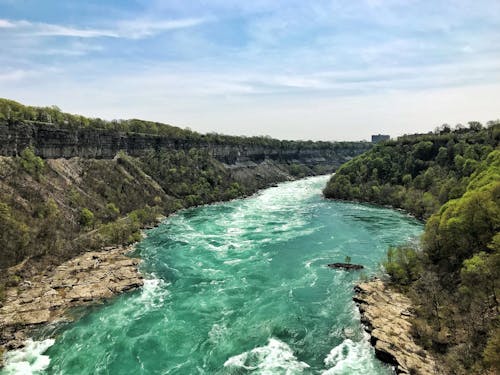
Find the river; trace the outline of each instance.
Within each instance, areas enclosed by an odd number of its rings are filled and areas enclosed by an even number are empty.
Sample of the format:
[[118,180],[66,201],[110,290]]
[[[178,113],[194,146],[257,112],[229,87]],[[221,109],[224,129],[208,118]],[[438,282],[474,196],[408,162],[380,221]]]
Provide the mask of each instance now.
[[[170,217],[158,227],[147,232],[147,237],[137,245],[136,253],[143,258],[142,270],[147,280],[143,289],[121,295],[103,305],[82,309],[78,321],[45,332],[40,338],[9,358],[3,373],[72,374],[391,374],[391,368],[378,361],[360,325],[358,312],[352,300],[354,283],[361,277],[368,277],[380,271],[380,264],[388,247],[414,240],[422,233],[422,224],[402,212],[361,204],[324,200],[320,194],[329,177],[321,176],[281,184],[248,198],[186,210]],[[342,262],[349,255],[353,263],[365,265],[365,271],[348,272],[326,268],[327,263]],[[55,340],[43,336],[49,334],[55,335]]]

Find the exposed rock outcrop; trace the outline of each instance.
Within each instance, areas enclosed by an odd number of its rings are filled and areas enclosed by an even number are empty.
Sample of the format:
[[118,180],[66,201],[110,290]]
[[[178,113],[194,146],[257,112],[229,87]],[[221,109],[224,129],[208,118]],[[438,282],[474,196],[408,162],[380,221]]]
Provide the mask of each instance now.
[[14,123],[0,120],[0,155],[7,156],[17,156],[27,147],[33,147],[37,155],[47,159],[80,157],[85,158],[111,159],[121,150],[132,156],[141,156],[150,150],[188,150],[192,148],[206,149],[213,158],[223,163],[230,165],[250,163],[260,163],[266,160],[290,163],[298,163],[310,166],[324,165],[331,166],[333,170],[351,158],[371,148],[373,144],[366,142],[351,142],[345,143],[321,142],[299,143],[274,141],[271,145],[245,144],[243,137],[239,141],[213,142],[202,136],[198,139],[183,139],[151,134],[129,133],[122,133],[109,130],[90,128],[76,128],[72,129],[50,124],[18,121]]
[[98,302],[117,294],[143,285],[143,280],[137,269],[139,259],[129,257],[124,254],[131,249],[121,247],[95,252],[89,252],[74,258],[56,267],[51,271],[24,281],[16,287],[11,287],[6,290],[6,297],[0,309],[0,347],[9,350],[22,347],[32,329],[43,324],[63,320],[71,320],[70,316],[66,314],[69,308],[81,305]]
[[412,311],[411,302],[408,297],[389,288],[385,283],[378,279],[361,283],[356,286],[353,300],[358,304],[362,322],[371,336],[371,342],[375,349],[376,356],[384,362],[394,365],[398,374],[427,375],[434,375],[439,373],[437,369],[435,359],[426,351],[415,342],[410,332]]
[[364,268],[364,266],[362,265],[347,263],[332,263],[327,265],[330,268],[336,269],[355,270],[359,270]]

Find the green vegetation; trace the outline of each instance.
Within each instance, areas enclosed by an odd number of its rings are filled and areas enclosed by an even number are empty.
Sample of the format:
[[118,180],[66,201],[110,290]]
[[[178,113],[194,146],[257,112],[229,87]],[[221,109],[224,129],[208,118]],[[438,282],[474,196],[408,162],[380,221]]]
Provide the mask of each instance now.
[[89,227],[93,226],[95,218],[94,219],[94,214],[89,209],[85,207],[81,209],[80,214],[79,223],[84,227]]
[[105,218],[110,221],[116,220],[118,217],[120,213],[120,211],[118,207],[113,203],[108,203],[105,208],[106,212],[105,213]]
[[18,220],[12,213],[12,209],[6,204],[0,201],[0,228],[2,228],[0,232],[0,248],[2,249],[2,253],[7,257],[17,259],[21,258],[25,254],[29,240],[29,228],[26,224]]
[[474,121],[467,130],[460,126],[452,132],[447,126],[435,133],[401,137],[394,141],[389,141],[376,145],[373,149],[343,165],[329,182],[324,191],[325,196],[331,198],[371,202],[405,209],[419,218],[427,218],[438,210],[448,200],[461,197],[466,189],[472,174],[491,151],[497,147],[500,139],[500,122],[491,122],[484,128]]
[[141,235],[140,230],[146,225],[150,225],[156,222],[159,212],[158,207],[152,207],[146,206],[144,208],[132,211],[125,217],[121,219],[101,226],[98,231],[98,235],[95,239],[99,242],[93,246],[98,247],[119,244],[128,244],[141,240]]
[[201,149],[192,149],[188,151],[170,151],[162,150],[149,152],[145,157],[140,158],[142,170],[155,179],[167,194],[175,199],[171,207],[172,211],[179,208],[193,206],[217,201],[233,199],[248,193],[237,182],[232,179],[228,170],[224,168],[210,156],[207,150]]
[[325,190],[325,196],[343,199],[353,199],[401,207],[427,220],[420,249],[407,247],[389,248],[384,266],[392,281],[411,296],[417,309],[413,325],[413,334],[422,345],[439,356],[446,367],[446,372],[456,374],[500,373],[499,310],[500,276],[500,152],[498,148],[500,122],[490,122],[486,128],[474,121],[467,130],[460,126],[452,132],[447,126],[435,134],[407,136],[380,145],[344,165],[331,180]]
[[105,246],[125,244],[140,240],[140,228],[154,223],[159,216],[166,215],[183,208],[235,198],[255,191],[251,189],[245,190],[221,163],[212,158],[205,149],[192,149],[188,152],[172,150],[153,151],[141,158],[133,158],[121,152],[114,160],[77,159],[70,161],[50,161],[46,163],[34,154],[32,149],[28,148],[18,157],[0,159],[0,237],[0,267],[13,265],[27,258],[40,262],[45,256],[47,263],[68,258],[82,251],[86,251]]
[[[339,142],[283,141],[266,137],[240,137],[215,134],[202,134],[161,123],[133,119],[108,121],[64,113],[57,107],[31,107],[6,99],[0,99],[0,128],[9,136],[19,129],[21,138],[1,150],[4,154],[13,156],[0,156],[0,263],[0,270],[24,262],[14,272],[20,276],[30,275],[47,266],[59,263],[84,251],[133,242],[140,239],[140,229],[154,223],[160,215],[168,215],[180,209],[245,196],[261,188],[293,176],[299,177],[331,171],[332,165],[306,166],[298,161],[288,165],[288,160],[298,160],[312,150],[311,159],[319,155],[328,159],[342,160],[372,147],[367,142]],[[76,157],[69,159],[41,159],[38,138],[28,139],[31,134],[68,135],[79,140],[99,132],[108,135],[130,136],[140,144],[146,137],[148,145],[171,145],[141,153],[141,157],[133,157],[120,150],[113,159],[88,159]],[[227,166],[235,163],[239,155],[247,150],[257,150],[254,157],[257,162],[272,154],[275,160],[250,168]],[[0,272],[0,297],[4,286],[10,279],[9,272]]]
[[386,271],[397,284],[406,286],[417,280],[422,271],[422,266],[418,258],[418,254],[416,249],[409,247],[398,247],[396,248],[390,247],[387,252],[387,261],[383,264]]
[[29,174],[38,178],[43,170],[44,166],[43,160],[35,155],[33,148],[25,148],[21,153],[19,161],[21,167]]
[[134,133],[165,137],[172,139],[176,145],[181,145],[188,141],[192,145],[208,145],[257,146],[285,150],[306,148],[311,150],[316,149],[323,149],[340,154],[358,149],[363,150],[367,149],[371,144],[360,142],[333,142],[294,141],[280,140],[265,136],[248,137],[240,136],[231,136],[215,133],[203,134],[162,123],[136,119],[107,121],[99,118],[89,118],[62,112],[57,106],[43,107],[26,106],[20,103],[11,100],[0,98],[0,123],[5,123],[14,126],[24,123],[36,125],[45,125],[67,129],[92,129],[103,131],[122,133]]

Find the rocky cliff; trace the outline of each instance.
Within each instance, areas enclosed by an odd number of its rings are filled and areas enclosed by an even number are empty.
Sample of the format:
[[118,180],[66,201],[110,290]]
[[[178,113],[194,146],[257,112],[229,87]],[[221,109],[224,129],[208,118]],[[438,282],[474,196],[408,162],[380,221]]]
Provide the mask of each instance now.
[[125,151],[129,156],[139,157],[151,150],[189,150],[194,148],[207,150],[212,157],[221,162],[230,165],[250,162],[259,163],[267,159],[279,162],[304,164],[308,166],[323,165],[328,167],[335,168],[351,158],[369,149],[372,144],[365,142],[281,142],[273,139],[269,145],[254,143],[243,137],[223,137],[219,139],[202,135],[195,138],[181,137],[172,137],[161,135],[119,132],[112,130],[79,127],[71,128],[61,125],[30,121],[0,121],[0,155],[7,156],[17,156],[27,147],[33,147],[36,154],[44,158],[70,158],[75,157],[105,159],[111,159],[120,151]]
[[[262,137],[250,138],[200,134],[172,127],[177,132],[170,134],[151,134],[69,125],[63,120],[52,123],[19,119],[0,119],[0,226],[5,229],[0,239],[0,269],[12,266],[26,259],[50,258],[49,263],[60,262],[81,252],[132,241],[137,234],[138,227],[158,215],[167,215],[179,209],[244,196],[281,181],[333,171],[341,164],[369,148],[370,144],[362,142],[324,142],[282,141]],[[161,125],[165,129],[170,130],[169,125]]]
[[397,374],[414,375],[433,375],[442,373],[437,369],[435,358],[416,343],[411,333],[411,319],[413,315],[412,303],[409,298],[391,289],[378,278],[368,282],[361,283],[356,286],[354,300],[358,305],[361,316],[361,320],[371,337],[370,341],[374,347],[377,358],[394,366]]

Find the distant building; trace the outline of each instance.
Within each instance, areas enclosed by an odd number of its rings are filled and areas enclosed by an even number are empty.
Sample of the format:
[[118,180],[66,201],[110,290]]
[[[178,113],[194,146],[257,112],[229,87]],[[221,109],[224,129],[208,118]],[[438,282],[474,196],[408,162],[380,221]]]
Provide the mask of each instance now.
[[372,135],[371,138],[371,142],[373,143],[377,143],[388,140],[390,139],[390,135],[385,135],[380,134],[376,135]]

